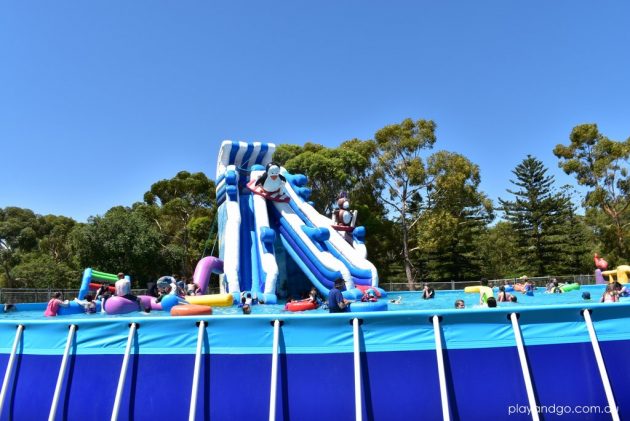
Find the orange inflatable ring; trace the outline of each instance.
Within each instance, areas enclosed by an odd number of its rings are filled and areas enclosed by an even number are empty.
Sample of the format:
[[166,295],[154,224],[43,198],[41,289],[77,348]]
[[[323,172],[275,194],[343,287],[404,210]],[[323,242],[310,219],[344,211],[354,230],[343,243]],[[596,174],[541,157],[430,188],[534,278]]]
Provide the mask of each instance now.
[[183,316],[206,315],[212,315],[212,308],[209,306],[193,304],[181,304],[173,306],[170,312],[171,316]]
[[294,302],[290,302],[285,305],[285,310],[292,311],[292,312],[301,311],[313,310],[318,308],[317,304],[310,301],[296,301]]

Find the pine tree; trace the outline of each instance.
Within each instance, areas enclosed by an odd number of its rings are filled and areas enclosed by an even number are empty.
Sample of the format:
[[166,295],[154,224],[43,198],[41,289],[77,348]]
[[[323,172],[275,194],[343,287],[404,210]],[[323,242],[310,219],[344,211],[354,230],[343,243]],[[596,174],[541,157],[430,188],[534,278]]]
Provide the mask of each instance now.
[[547,175],[547,171],[542,162],[529,155],[512,171],[517,179],[509,181],[520,189],[507,191],[516,197],[513,201],[499,199],[506,220],[514,226],[516,246],[522,259],[520,269],[532,275],[537,276],[547,275],[553,270],[564,260],[563,249],[567,241],[567,237],[564,230],[569,204],[567,197],[554,191],[554,177]]

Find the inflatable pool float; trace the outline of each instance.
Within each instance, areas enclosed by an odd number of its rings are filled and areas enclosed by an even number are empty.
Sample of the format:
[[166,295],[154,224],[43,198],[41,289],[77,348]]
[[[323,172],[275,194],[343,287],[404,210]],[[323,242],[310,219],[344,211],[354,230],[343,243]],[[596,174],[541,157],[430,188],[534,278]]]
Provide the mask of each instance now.
[[145,308],[149,308],[153,311],[154,310],[160,311],[163,310],[161,302],[159,303],[156,302],[156,297],[151,296],[147,295],[141,295],[137,297],[142,301],[142,302],[145,307]]
[[[75,301],[69,301],[69,307],[62,307],[60,306],[57,312],[57,315],[68,315],[85,313],[85,308]],[[100,310],[100,301],[94,301],[96,305],[96,311],[99,312]]]
[[569,283],[571,284],[566,284],[559,287],[562,292],[566,292],[580,289],[580,284],[578,283]]
[[469,286],[464,288],[464,292],[467,293],[477,293],[481,290],[479,289],[483,286],[478,285],[476,286]]
[[208,306],[204,305],[192,304],[180,304],[172,307],[170,311],[171,316],[184,316],[207,315],[212,315],[212,308]]
[[[99,283],[91,282],[89,284],[89,290],[97,291],[103,284]],[[115,293],[115,287],[111,285],[109,285],[108,288],[109,292],[113,294]]]
[[352,312],[367,312],[384,311],[388,311],[388,306],[386,301],[377,301],[373,302],[355,302],[350,304],[349,311]]
[[214,294],[194,296],[186,296],[185,299],[188,303],[202,305],[220,307],[228,307],[233,305],[234,301],[232,294],[227,293],[225,294]]
[[285,304],[285,310],[295,312],[300,311],[304,311],[313,310],[318,308],[317,304],[310,301],[293,301],[295,302],[290,302]]
[[133,312],[141,310],[137,302],[119,296],[115,296],[107,299],[104,304],[104,309],[107,314],[124,314]]

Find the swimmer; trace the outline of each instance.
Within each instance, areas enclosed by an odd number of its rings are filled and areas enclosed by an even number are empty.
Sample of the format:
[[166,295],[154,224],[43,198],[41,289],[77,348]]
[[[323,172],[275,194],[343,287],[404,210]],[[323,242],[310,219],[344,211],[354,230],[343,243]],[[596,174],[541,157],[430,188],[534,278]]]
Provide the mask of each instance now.
[[389,300],[389,303],[396,304],[401,304],[402,302],[402,298],[403,297],[399,296],[395,299],[393,299]]
[[457,299],[455,302],[455,308],[458,309],[464,309],[465,307],[465,302],[461,299]]

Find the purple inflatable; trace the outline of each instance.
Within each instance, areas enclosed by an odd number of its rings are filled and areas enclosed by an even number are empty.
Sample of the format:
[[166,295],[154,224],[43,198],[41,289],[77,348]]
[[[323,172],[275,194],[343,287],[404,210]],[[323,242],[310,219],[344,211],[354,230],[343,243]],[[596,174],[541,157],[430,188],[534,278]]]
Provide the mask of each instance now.
[[200,260],[196,266],[193,278],[194,282],[199,286],[199,290],[198,295],[205,295],[207,289],[211,274],[215,273],[219,274],[223,273],[223,261],[220,259],[213,256],[207,256]]
[[124,314],[140,310],[138,303],[119,296],[113,296],[105,301],[104,308],[107,314]]
[[162,304],[160,303],[156,303],[155,301],[156,297],[151,296],[147,295],[139,295],[138,297],[142,302],[145,307],[145,308],[149,308],[153,311],[154,310],[162,310]]

